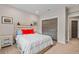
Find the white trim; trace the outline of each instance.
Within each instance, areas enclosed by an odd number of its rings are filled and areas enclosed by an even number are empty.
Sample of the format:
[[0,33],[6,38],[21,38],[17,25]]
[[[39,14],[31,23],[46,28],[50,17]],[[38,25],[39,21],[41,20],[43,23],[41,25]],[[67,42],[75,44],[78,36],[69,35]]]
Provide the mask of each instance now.
[[50,19],[48,20],[55,18],[60,18],[57,16],[53,16],[55,17],[43,18],[39,20],[47,20]]
[[79,12],[74,12],[76,13],[72,13],[68,15],[68,19],[70,17],[74,17],[79,16]]
[[66,44],[66,42],[64,41],[58,40],[58,43]]

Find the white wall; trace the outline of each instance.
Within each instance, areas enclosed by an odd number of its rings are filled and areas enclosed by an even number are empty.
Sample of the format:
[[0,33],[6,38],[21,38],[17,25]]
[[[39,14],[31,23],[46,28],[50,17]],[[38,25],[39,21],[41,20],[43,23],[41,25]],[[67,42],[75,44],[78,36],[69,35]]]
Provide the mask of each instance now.
[[[57,32],[58,30],[57,34],[57,38],[58,42],[62,43],[66,43],[66,8],[63,6],[61,6],[56,9],[54,10],[56,11],[52,11],[48,13],[47,12],[44,16],[43,14],[43,17],[39,17],[41,18],[41,20],[51,19],[52,18],[56,18],[57,16],[58,20],[58,28]],[[42,30],[42,27],[41,28]]]
[[[8,5],[0,5],[0,35],[11,34],[15,33],[14,32],[14,23],[16,26],[16,24],[19,20],[20,24],[26,25],[30,25],[33,21],[38,21],[38,16],[34,15],[30,13],[19,10],[15,8],[11,7]],[[13,24],[2,24],[1,22],[1,18],[2,16],[6,16],[13,17]],[[37,30],[39,29],[37,28],[36,28]],[[9,27],[10,27],[10,28],[9,29]]]

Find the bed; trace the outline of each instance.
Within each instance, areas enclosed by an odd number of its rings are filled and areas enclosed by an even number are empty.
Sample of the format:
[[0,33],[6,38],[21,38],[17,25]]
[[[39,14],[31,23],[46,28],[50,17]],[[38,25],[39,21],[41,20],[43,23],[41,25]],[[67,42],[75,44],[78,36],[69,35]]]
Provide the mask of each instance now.
[[23,54],[35,54],[39,52],[49,46],[53,45],[53,42],[51,37],[47,35],[37,34],[39,33],[34,33],[32,34],[17,35],[16,38],[16,45],[19,51]]

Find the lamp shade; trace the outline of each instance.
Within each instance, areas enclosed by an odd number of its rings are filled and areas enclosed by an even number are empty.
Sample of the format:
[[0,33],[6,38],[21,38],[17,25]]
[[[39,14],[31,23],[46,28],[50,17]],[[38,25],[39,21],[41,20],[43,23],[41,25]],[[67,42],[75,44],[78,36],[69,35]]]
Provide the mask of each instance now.
[[18,25],[20,25],[19,21],[17,24]]

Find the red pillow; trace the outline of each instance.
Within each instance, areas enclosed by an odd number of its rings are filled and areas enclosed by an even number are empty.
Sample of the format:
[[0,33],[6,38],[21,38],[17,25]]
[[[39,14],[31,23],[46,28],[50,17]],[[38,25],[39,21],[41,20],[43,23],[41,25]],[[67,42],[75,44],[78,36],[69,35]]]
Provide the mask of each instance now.
[[22,29],[22,34],[34,34],[34,30],[32,29]]

